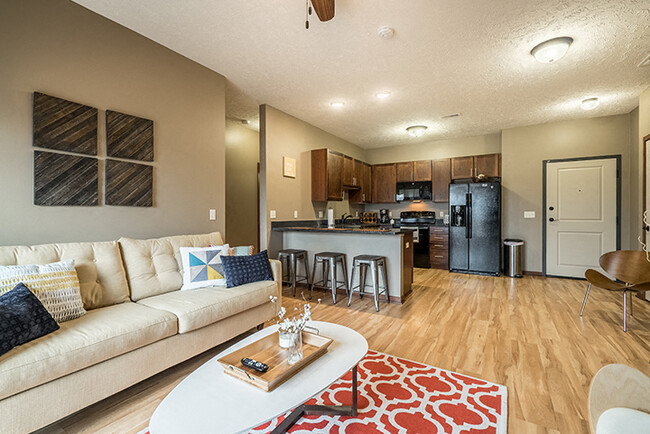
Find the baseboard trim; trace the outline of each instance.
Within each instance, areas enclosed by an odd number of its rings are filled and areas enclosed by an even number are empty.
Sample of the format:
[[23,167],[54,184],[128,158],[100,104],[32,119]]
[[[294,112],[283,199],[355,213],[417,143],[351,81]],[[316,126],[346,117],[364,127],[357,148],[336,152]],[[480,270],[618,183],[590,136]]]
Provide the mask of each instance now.
[[539,276],[539,277],[543,276],[543,274],[542,272],[532,271],[523,271],[523,274],[529,276]]

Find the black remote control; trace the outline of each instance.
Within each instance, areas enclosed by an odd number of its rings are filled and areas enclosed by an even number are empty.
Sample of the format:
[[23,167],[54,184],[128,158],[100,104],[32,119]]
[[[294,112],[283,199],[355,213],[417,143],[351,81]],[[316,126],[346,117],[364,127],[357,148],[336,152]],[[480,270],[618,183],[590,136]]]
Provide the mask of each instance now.
[[247,358],[243,358],[242,357],[241,362],[244,366],[257,370],[259,372],[263,373],[267,371],[269,367],[265,364],[252,359]]

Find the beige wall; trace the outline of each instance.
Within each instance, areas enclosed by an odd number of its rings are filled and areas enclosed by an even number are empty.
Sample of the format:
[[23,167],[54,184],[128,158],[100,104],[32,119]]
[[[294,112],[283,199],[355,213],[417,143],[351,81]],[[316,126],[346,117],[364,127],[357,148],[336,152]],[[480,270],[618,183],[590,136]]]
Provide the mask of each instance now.
[[[0,245],[114,239],[120,236],[151,237],[174,234],[221,231],[225,229],[225,153],[224,138],[225,80],[222,76],[71,2],[62,0],[0,1],[0,158]],[[33,204],[32,96],[35,90],[99,108],[99,155],[105,155],[104,132],[104,110],[110,109],[151,119],[155,124],[154,203],[153,208],[115,207],[40,207]],[[208,208],[217,209],[217,222],[208,221]]]
[[[526,241],[524,269],[528,271],[542,271],[542,265],[542,161],[548,159],[571,158],[618,154],[622,155],[622,207],[621,240],[623,249],[630,248],[630,219],[635,207],[631,200],[632,164],[632,154],[630,150],[630,114],[622,115],[567,121],[503,130],[502,134],[503,238],[522,238]],[[536,219],[523,219],[523,211],[536,211]]]
[[435,141],[413,144],[371,149],[366,151],[368,163],[373,164],[445,158],[494,153],[501,153],[501,133],[492,134]]
[[630,200],[631,212],[629,224],[630,226],[629,237],[630,249],[641,250],[641,245],[638,241],[638,237],[641,232],[642,210],[643,204],[641,203],[642,189],[642,177],[638,177],[642,170],[638,163],[642,161],[643,154],[639,144],[639,106],[630,113],[630,162]]
[[227,121],[225,134],[226,156],[226,240],[231,246],[244,245],[255,245],[258,249],[258,225],[257,166],[259,159],[259,133],[244,127],[239,122]]
[[[329,148],[366,162],[364,150],[355,145],[268,105],[262,105],[260,109],[260,150],[261,176],[263,177],[260,210],[260,233],[262,248],[266,246],[264,242],[269,234],[271,220],[267,218],[271,209],[276,211],[276,220],[294,220],[294,210],[298,211],[298,220],[313,219],[318,217],[318,211],[323,211],[325,217],[327,208],[332,207],[337,218],[345,212],[353,214],[364,209],[361,205],[350,205],[347,199],[339,202],[311,202],[311,149]],[[296,179],[282,176],[282,156],[295,158],[297,163]]]
[[638,154],[638,160],[637,169],[639,174],[638,183],[638,191],[637,198],[639,210],[639,218],[638,223],[635,228],[637,231],[636,236],[641,235],[641,216],[645,207],[645,200],[643,197],[643,161],[644,149],[643,137],[650,135],[650,87],[640,95],[639,100],[638,115],[636,147]]

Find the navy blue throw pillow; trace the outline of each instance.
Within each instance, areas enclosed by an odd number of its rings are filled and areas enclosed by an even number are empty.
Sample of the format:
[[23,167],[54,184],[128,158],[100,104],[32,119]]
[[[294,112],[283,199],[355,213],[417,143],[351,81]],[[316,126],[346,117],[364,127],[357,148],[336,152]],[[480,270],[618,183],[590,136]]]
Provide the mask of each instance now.
[[222,263],[227,282],[227,287],[229,288],[253,282],[268,280],[273,280],[271,269],[266,249],[258,254],[247,256],[222,256]]
[[38,299],[23,283],[19,283],[15,288],[0,296],[0,356],[17,346],[60,329],[59,326],[50,314]]

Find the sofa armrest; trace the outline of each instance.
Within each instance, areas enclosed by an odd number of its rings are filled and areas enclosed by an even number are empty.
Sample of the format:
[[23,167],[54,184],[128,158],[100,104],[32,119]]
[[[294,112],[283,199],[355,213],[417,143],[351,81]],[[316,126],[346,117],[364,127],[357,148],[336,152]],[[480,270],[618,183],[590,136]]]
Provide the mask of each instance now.
[[276,304],[278,307],[282,305],[282,265],[280,261],[276,259],[271,259],[269,260],[272,272],[273,279],[277,284],[277,295],[278,299]]

